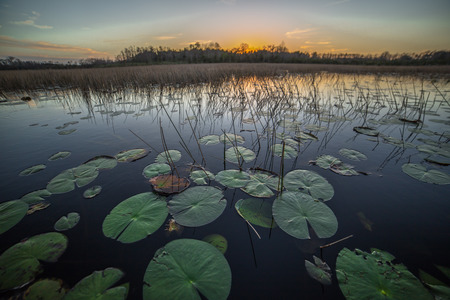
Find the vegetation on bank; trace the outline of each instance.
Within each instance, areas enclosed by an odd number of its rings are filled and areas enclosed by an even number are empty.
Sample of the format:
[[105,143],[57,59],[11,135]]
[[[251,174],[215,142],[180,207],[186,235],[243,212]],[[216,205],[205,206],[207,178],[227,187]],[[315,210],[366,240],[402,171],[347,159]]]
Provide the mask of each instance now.
[[24,61],[11,56],[0,60],[0,69],[7,70],[30,69],[49,69],[82,68],[164,64],[187,64],[210,63],[288,63],[364,65],[379,65],[402,66],[412,65],[416,66],[429,65],[450,65],[450,51],[428,51],[420,53],[410,53],[392,54],[385,52],[378,55],[368,54],[303,52],[299,51],[291,52],[283,44],[265,46],[260,49],[253,49],[247,44],[243,43],[239,47],[231,49],[222,49],[218,43],[203,44],[197,43],[183,49],[175,49],[159,46],[138,47],[132,46],[123,49],[114,60],[110,59],[87,58],[77,62],[57,63],[50,61],[43,62],[31,61]]

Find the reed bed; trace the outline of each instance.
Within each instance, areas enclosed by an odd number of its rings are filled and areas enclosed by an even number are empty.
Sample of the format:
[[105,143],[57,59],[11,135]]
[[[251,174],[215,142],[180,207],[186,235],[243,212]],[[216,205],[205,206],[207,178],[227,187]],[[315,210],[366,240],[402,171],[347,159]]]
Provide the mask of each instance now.
[[243,78],[251,76],[262,77],[301,73],[315,73],[319,72],[371,74],[384,73],[411,74],[423,73],[432,76],[446,77],[450,76],[450,66],[363,66],[341,65],[309,64],[269,64],[231,63],[229,64],[157,65],[147,66],[119,67],[88,69],[44,70],[24,70],[0,71],[0,93],[5,97],[6,93],[17,92],[26,92],[43,89],[74,88],[84,90],[108,91],[112,92],[124,89],[139,89],[148,88],[154,85],[182,85],[219,82],[233,78]]

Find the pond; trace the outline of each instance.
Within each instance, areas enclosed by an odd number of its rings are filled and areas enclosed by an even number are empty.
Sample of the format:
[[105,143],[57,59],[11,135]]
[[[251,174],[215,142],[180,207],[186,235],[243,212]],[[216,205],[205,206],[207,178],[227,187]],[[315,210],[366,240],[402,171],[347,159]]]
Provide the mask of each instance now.
[[[0,105],[1,161],[0,274],[4,298],[24,292],[51,295],[49,290],[42,292],[35,282],[48,278],[61,280],[50,283],[72,290],[64,299],[78,299],[83,286],[77,283],[94,272],[103,270],[103,283],[89,293],[103,293],[106,289],[120,299],[163,299],[165,294],[170,300],[191,293],[193,299],[360,299],[369,291],[367,297],[395,294],[394,278],[380,268],[387,266],[417,288],[413,295],[448,292],[450,193],[450,113],[448,80],[418,75],[372,74],[368,75],[318,73],[314,74],[288,74],[277,77],[236,79],[214,84],[152,86],[144,90],[133,89],[90,91],[57,87],[35,91],[27,101],[19,99],[24,95],[12,95]],[[357,273],[366,279],[367,292],[357,289]],[[34,271],[26,276],[17,274],[28,262]],[[320,261],[314,266],[314,257],[323,259],[329,269]],[[374,256],[374,267],[366,266]]]

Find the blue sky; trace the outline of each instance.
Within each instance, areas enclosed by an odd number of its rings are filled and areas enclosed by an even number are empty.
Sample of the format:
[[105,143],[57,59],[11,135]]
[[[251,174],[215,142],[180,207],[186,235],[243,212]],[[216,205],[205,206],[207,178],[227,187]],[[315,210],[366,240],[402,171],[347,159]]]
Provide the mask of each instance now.
[[122,49],[131,45],[142,46],[167,46],[178,49],[186,47],[191,43],[217,42],[224,48],[234,48],[245,42],[256,48],[266,45],[284,43],[290,51],[370,53],[380,53],[387,50],[392,53],[417,52],[429,50],[450,50],[450,0],[430,0],[426,1],[406,0],[299,0],[295,1],[283,0],[274,1],[254,0],[177,0],[155,1],[132,0],[126,1],[82,0],[78,1],[60,0],[0,0],[0,56],[13,56],[22,58],[65,59],[77,59],[91,57],[115,57]]

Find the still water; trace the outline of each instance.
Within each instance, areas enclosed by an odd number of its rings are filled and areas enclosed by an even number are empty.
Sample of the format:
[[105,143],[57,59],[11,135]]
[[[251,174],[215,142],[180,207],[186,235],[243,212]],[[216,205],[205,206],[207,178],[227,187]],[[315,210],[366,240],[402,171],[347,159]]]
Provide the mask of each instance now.
[[[325,74],[295,75],[262,79],[250,78],[214,84],[186,86],[151,86],[147,90],[85,91],[58,88],[33,92],[32,101],[22,101],[15,95],[0,105],[0,165],[0,202],[18,199],[28,193],[45,188],[56,175],[100,155],[114,156],[121,151],[137,148],[149,149],[148,155],[136,161],[118,164],[115,168],[101,171],[96,179],[88,185],[66,193],[52,195],[44,200],[49,206],[26,216],[15,226],[0,236],[0,253],[27,237],[54,231],[54,224],[60,217],[72,212],[80,213],[80,222],[73,228],[62,232],[69,240],[67,249],[57,262],[44,264],[44,271],[38,278],[61,278],[69,288],[94,271],[112,267],[121,269],[126,274],[120,283],[130,282],[129,299],[141,299],[144,273],[156,250],[173,240],[182,238],[201,239],[210,234],[221,234],[229,243],[225,255],[232,272],[230,299],[344,299],[336,278],[335,270],[338,253],[344,248],[368,251],[372,248],[382,249],[392,254],[416,276],[423,270],[444,281],[434,265],[449,267],[450,187],[420,181],[402,172],[403,164],[414,163],[449,174],[448,166],[427,162],[425,158],[434,157],[448,161],[450,130],[449,84],[444,80],[415,76],[377,75],[341,75]],[[256,158],[241,165],[243,171],[258,168],[285,175],[292,170],[311,170],[324,177],[334,188],[334,197],[325,203],[334,213],[338,222],[337,232],[329,238],[296,239],[278,227],[270,229],[254,225],[260,239],[233,207],[239,199],[253,198],[239,189],[228,188],[213,179],[208,184],[222,189],[228,206],[213,223],[194,228],[186,227],[180,232],[168,232],[165,225],[143,240],[128,245],[104,236],[101,228],[105,217],[118,204],[131,196],[152,190],[151,184],[142,174],[144,168],[155,161],[156,156],[166,148],[181,151],[181,159],[175,164],[180,176],[188,177],[193,164],[215,174],[225,169],[239,169],[238,165],[224,160],[224,150],[233,146],[220,143],[213,145],[199,145],[196,140],[209,135],[231,133],[241,136],[246,141],[238,145],[254,151]],[[307,274],[304,260],[312,261],[314,255],[322,258],[332,269],[332,285],[322,286]],[[353,166],[357,176],[343,176],[315,165],[314,161],[321,155],[331,155]],[[282,142],[282,138],[297,142],[291,146],[296,150],[295,158],[275,156],[270,146]],[[338,153],[343,148],[356,150],[367,156],[366,160],[352,161]],[[91,199],[85,199],[82,192],[94,185],[102,186],[102,193]],[[28,176],[18,176],[23,169],[39,164],[47,165],[44,170]],[[419,145],[433,145],[443,150],[438,154],[417,150]],[[72,154],[63,160],[49,161],[50,155],[66,150]],[[355,127],[369,127],[378,132],[375,136],[357,133]],[[348,236],[352,237],[319,251],[319,247]],[[76,130],[68,134],[61,134],[62,130]],[[270,204],[275,200],[273,196],[265,199]]]

